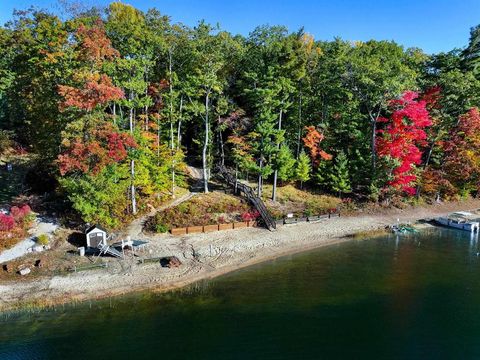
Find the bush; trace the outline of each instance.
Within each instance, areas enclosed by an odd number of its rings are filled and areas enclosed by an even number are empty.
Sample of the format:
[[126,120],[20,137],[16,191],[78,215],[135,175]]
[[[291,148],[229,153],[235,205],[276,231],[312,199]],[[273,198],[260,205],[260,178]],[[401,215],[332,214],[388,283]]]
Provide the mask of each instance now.
[[34,220],[34,215],[32,214],[31,209],[29,205],[26,204],[20,207],[14,206],[13,206],[10,211],[10,215],[14,218],[15,222],[20,225],[25,225],[29,223]]
[[1,213],[0,214],[0,231],[6,232],[7,231],[13,230],[16,224],[15,225],[15,220],[13,216],[12,215],[8,215]]
[[167,225],[163,224],[156,224],[155,229],[157,233],[165,233],[169,231],[169,229]]
[[45,246],[46,244],[47,246],[49,242],[49,238],[46,234],[42,234],[38,236],[36,240],[37,244]]
[[257,219],[260,215],[260,213],[258,211],[254,210],[255,211],[245,212],[241,215],[242,220],[245,221],[251,221]]

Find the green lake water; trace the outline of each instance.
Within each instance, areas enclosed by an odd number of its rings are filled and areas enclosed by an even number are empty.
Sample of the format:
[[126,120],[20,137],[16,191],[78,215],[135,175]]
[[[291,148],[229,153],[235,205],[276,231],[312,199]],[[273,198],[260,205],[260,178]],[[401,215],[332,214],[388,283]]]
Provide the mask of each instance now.
[[478,240],[461,231],[432,229],[414,235],[397,238],[392,236],[360,241],[352,241],[281,259],[245,269],[211,281],[199,283],[185,290],[163,294],[139,294],[98,302],[66,306],[53,310],[19,314],[4,314],[0,319],[0,359],[246,359],[480,359],[480,252]]

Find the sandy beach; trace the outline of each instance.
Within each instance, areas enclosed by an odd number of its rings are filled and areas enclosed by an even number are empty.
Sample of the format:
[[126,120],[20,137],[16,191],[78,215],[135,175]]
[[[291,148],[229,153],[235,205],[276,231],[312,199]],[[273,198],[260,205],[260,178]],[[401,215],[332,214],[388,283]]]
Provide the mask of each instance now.
[[422,207],[410,208],[406,210],[392,209],[377,215],[360,215],[348,217],[337,217],[316,222],[281,226],[275,231],[271,232],[262,228],[251,228],[177,237],[166,235],[149,236],[142,233],[141,238],[149,241],[148,253],[144,257],[176,256],[181,260],[182,266],[170,269],[162,267],[159,263],[138,264],[138,258],[128,258],[124,260],[110,260],[108,268],[72,273],[67,275],[35,278],[26,277],[0,283],[0,309],[4,310],[27,306],[45,306],[75,301],[103,298],[140,290],[165,291],[185,286],[202,279],[212,278],[250,265],[291,254],[344,241],[351,241],[354,234],[382,228],[399,220],[403,222],[413,222],[459,210],[472,210],[480,207],[480,200],[471,200],[467,202],[454,202]]

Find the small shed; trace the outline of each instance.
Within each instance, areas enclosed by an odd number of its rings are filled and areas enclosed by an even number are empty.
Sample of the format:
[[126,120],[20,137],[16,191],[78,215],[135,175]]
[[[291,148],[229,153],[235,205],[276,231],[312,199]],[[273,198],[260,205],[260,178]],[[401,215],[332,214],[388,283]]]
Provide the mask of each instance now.
[[94,248],[96,248],[104,246],[107,244],[107,233],[104,229],[97,225],[94,225],[90,227],[85,231],[86,239],[86,243],[87,247]]

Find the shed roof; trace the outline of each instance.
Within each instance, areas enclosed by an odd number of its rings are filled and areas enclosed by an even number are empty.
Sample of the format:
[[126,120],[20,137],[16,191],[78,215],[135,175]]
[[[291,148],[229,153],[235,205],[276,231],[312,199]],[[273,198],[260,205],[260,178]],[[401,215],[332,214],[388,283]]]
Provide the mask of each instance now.
[[89,227],[85,232],[85,234],[89,234],[91,232],[96,229],[100,230],[106,233],[107,233],[107,231],[101,227],[97,225],[93,225]]

